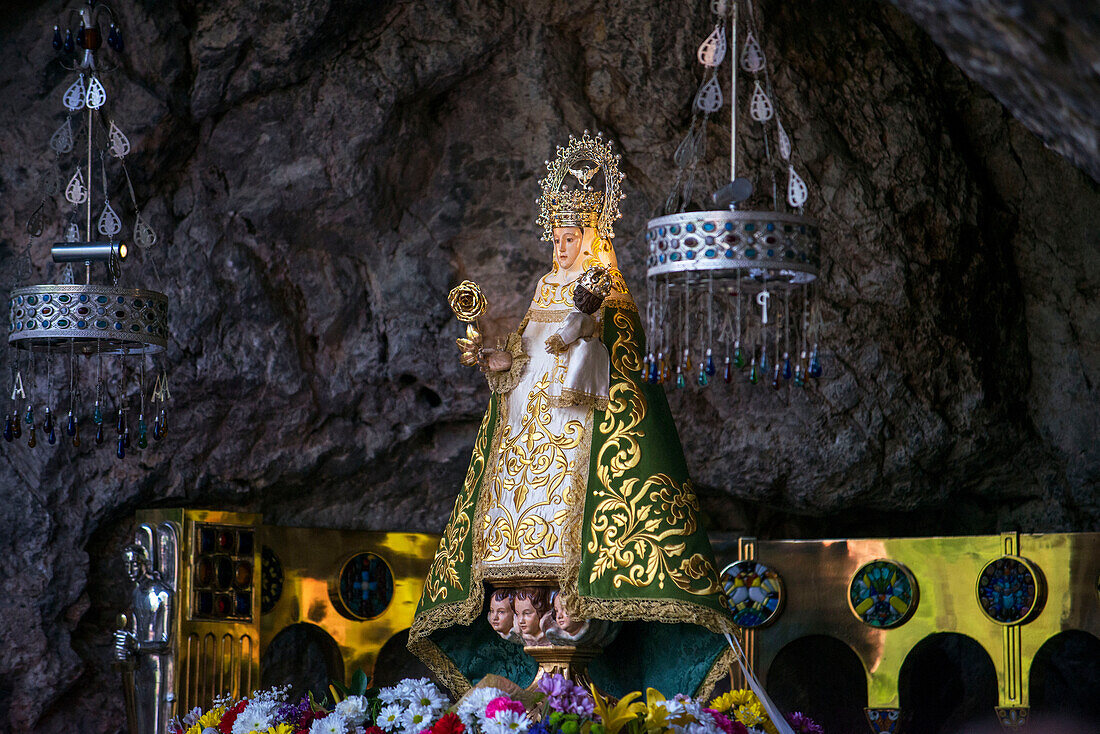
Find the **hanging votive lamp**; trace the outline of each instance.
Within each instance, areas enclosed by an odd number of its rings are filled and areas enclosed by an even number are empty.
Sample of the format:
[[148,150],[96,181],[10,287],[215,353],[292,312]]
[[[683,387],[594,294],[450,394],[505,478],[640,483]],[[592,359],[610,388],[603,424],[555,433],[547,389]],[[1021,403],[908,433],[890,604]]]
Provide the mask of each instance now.
[[[94,444],[109,443],[120,459],[131,449],[147,447],[150,421],[154,441],[165,436],[169,393],[166,370],[154,360],[167,346],[169,299],[162,293],[121,283],[123,263],[130,259],[132,245],[147,251],[157,243],[157,234],[142,216],[126,164],[131,144],[110,113],[107,90],[101,78],[109,66],[103,63],[101,24],[108,23],[107,45],[117,54],[123,50],[123,35],[107,7],[95,2],[85,2],[52,30],[52,42],[63,66],[74,74],[59,101],[66,116],[49,140],[51,165],[42,183],[42,198],[26,225],[28,241],[20,278],[30,277],[30,249],[44,232],[46,213],[58,207],[65,218],[64,240],[50,246],[52,260],[60,265],[58,281],[13,287],[10,297],[9,342],[12,386],[11,407],[5,420],[4,439],[11,443],[26,435],[28,447],[35,448],[40,437],[52,446],[61,438],[79,448],[82,429],[94,436]],[[131,407],[127,396],[136,386],[138,395]],[[95,402],[83,396],[90,385]],[[110,431],[110,417],[117,416]]]
[[[698,48],[697,59],[704,69],[703,80],[692,100],[692,123],[674,155],[677,174],[661,215],[647,222],[647,331],[649,343],[645,373],[649,381],[682,388],[692,384],[701,388],[742,383],[771,386],[776,389],[802,388],[823,375],[818,342],[821,324],[815,286],[820,266],[820,233],[816,222],[802,213],[809,189],[797,170],[795,150],[782,124],[774,96],[752,1],[716,0],[709,5],[715,19],[714,29]],[[742,208],[754,191],[753,181],[738,174],[737,148],[745,100],[738,93],[738,72],[749,75],[747,98],[748,124],[759,125],[766,167],[760,174],[771,182],[771,210]],[[706,143],[713,116],[727,106],[730,111],[728,180],[707,170]],[[713,183],[703,211],[694,203],[697,192]],[[728,98],[723,95],[724,70],[728,70]],[[785,195],[780,195],[782,175],[786,177]]]

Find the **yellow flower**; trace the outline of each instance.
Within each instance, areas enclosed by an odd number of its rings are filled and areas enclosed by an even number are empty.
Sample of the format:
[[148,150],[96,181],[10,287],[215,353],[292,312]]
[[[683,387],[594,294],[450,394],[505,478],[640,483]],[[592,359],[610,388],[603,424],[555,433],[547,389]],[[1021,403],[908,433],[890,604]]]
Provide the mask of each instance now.
[[486,300],[479,286],[471,281],[465,280],[449,292],[448,299],[451,308],[457,318],[461,321],[468,323],[473,322],[486,311]]
[[283,723],[271,727],[263,734],[293,734],[294,728],[291,724]]
[[756,728],[765,723],[771,723],[767,715],[759,701],[740,705],[733,712],[734,716],[736,720],[748,727]]
[[198,721],[187,730],[186,734],[201,734],[204,729],[208,727],[216,727],[227,709],[224,707],[217,707],[207,712],[200,717]]
[[593,696],[595,712],[599,715],[604,725],[606,734],[617,734],[625,726],[645,711],[646,707],[644,703],[636,700],[641,696],[641,692],[635,691],[627,694],[614,705],[597,690],[594,684],[590,684],[590,689]]
[[725,693],[711,701],[709,707],[722,713],[735,709],[739,706],[750,703],[758,702],[757,698],[751,690],[745,689],[739,689]]

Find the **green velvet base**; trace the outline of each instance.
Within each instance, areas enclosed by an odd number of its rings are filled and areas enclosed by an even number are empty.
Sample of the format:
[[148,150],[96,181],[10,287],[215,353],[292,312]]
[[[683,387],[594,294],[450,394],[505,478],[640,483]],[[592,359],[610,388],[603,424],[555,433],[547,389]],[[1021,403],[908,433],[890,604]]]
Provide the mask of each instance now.
[[[644,622],[625,622],[613,642],[588,666],[589,676],[602,691],[618,698],[632,691],[645,691],[649,686],[669,697],[678,693],[694,694],[728,644],[722,636],[692,624],[667,624]],[[480,617],[471,627],[454,626],[432,633],[431,639],[473,685],[489,673],[503,676],[523,687],[530,685],[537,671],[537,665],[519,646],[502,640]]]

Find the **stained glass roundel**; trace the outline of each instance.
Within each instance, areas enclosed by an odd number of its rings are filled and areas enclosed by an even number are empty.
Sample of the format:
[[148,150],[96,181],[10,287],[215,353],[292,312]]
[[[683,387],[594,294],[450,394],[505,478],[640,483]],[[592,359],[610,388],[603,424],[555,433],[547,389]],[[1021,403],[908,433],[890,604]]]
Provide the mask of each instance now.
[[742,560],[730,564],[722,571],[721,580],[724,595],[734,622],[741,627],[754,628],[762,627],[774,621],[780,613],[785,599],[785,587],[781,576],[773,569],[754,560]]
[[1019,624],[1030,620],[1040,611],[1044,600],[1044,586],[1041,572],[1028,560],[1018,556],[1006,555],[988,562],[980,573],[977,582],[977,597],[979,605],[986,616],[997,624],[1008,625]]
[[849,583],[848,596],[849,607],[855,616],[868,626],[884,629],[897,627],[905,623],[916,610],[919,599],[919,589],[915,578],[905,566],[894,561],[883,559],[877,559],[862,565],[856,572]]
[[342,613],[354,619],[369,619],[381,615],[389,605],[393,595],[394,583],[392,573],[383,559],[374,553],[364,552],[351,557],[343,566],[339,580],[339,599]]

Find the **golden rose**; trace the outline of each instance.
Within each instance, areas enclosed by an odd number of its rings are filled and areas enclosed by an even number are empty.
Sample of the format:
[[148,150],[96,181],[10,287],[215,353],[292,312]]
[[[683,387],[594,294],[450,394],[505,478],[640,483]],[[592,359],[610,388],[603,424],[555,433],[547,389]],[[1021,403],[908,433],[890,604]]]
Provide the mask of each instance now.
[[471,281],[465,280],[450,291],[448,296],[449,304],[456,317],[462,322],[471,323],[486,311],[486,300],[479,286]]

